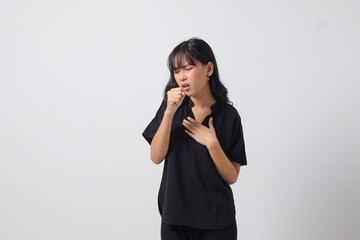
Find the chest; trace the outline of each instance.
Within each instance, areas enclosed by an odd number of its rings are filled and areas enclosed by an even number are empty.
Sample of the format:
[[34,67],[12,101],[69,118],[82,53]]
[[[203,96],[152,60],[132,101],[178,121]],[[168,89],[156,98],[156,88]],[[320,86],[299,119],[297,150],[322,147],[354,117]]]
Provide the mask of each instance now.
[[183,120],[189,116],[206,127],[209,127],[208,123],[209,119],[209,115],[214,118],[213,123],[216,133],[216,135],[224,151],[228,149],[234,130],[233,128],[234,124],[232,116],[227,113],[230,111],[220,110],[213,112],[211,108],[201,110],[192,107],[179,109],[174,116],[172,125],[171,130],[169,153],[174,151],[174,155],[188,153],[192,156],[196,156],[202,152],[207,156],[208,153],[207,149],[186,133],[185,130],[189,130],[183,125]]
[[197,109],[193,107],[192,106],[191,110],[193,114],[196,121],[200,123],[203,123],[204,119],[209,115],[210,115],[212,111],[211,110],[210,108],[206,109]]

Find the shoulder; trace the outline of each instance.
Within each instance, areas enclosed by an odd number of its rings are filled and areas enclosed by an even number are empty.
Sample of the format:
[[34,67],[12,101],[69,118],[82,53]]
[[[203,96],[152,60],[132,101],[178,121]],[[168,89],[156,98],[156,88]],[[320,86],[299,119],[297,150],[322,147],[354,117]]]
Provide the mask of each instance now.
[[226,114],[227,117],[234,118],[239,118],[240,120],[240,115],[238,111],[234,105],[230,103],[224,103],[222,109],[223,109],[223,113]]

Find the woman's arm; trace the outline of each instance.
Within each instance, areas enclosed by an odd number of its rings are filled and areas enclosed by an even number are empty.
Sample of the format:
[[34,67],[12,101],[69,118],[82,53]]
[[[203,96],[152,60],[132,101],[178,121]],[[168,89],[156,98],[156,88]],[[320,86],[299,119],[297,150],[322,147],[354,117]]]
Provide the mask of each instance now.
[[183,120],[183,125],[188,129],[184,131],[194,139],[201,144],[207,147],[211,157],[213,160],[217,170],[222,178],[230,185],[236,182],[240,171],[240,164],[230,161],[224,152],[220,144],[216,135],[215,129],[213,125],[213,119],[209,117],[209,128],[199,123],[194,119],[190,117]]
[[236,182],[240,171],[240,164],[235,162],[231,162],[227,157],[222,148],[218,140],[216,139],[208,144],[207,147],[211,157],[213,160],[217,170],[222,178],[230,185]]
[[151,142],[151,160],[156,164],[160,164],[164,159],[167,153],[169,147],[169,143],[171,128],[172,121],[174,114],[173,112],[169,112],[165,110],[161,123]]
[[155,164],[159,164],[163,161],[166,156],[169,147],[169,143],[171,130],[172,120],[175,113],[179,107],[182,103],[186,95],[184,91],[179,87],[173,88],[168,91],[166,101],[167,102],[166,106],[161,123],[151,142],[151,159]]
[[209,128],[199,123],[194,119],[190,117],[183,120],[183,125],[187,128],[185,132],[194,139],[201,144],[207,147],[211,157],[213,160],[217,170],[222,178],[230,185],[236,182],[240,171],[240,164],[230,161],[224,152],[220,144],[216,135],[215,129],[213,125],[213,119],[209,117]]

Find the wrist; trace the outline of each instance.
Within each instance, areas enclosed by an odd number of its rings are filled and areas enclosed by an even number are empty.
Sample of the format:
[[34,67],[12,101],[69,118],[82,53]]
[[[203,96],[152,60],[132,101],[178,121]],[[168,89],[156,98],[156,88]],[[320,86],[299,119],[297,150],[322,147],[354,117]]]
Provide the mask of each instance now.
[[217,138],[211,138],[213,139],[209,139],[209,140],[206,145],[206,146],[209,151],[215,148],[219,145],[219,142]]
[[164,116],[173,117],[174,113],[175,112],[172,112],[167,109],[164,111]]

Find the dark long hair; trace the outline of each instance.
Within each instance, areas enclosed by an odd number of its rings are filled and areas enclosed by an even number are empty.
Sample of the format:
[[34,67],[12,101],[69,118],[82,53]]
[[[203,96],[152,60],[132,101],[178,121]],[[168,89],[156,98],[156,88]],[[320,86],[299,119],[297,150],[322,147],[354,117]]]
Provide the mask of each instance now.
[[220,102],[228,103],[232,105],[233,103],[229,101],[227,88],[220,82],[218,68],[214,54],[210,46],[203,40],[199,38],[192,38],[188,40],[181,43],[174,48],[170,54],[167,61],[167,65],[170,72],[170,78],[165,88],[163,94],[163,98],[165,102],[167,97],[167,93],[171,88],[179,87],[174,77],[174,64],[176,60],[177,66],[180,66],[183,58],[190,64],[194,64],[194,58],[200,62],[205,66],[208,62],[212,62],[214,66],[213,73],[210,77],[209,83],[211,91],[215,99]]

